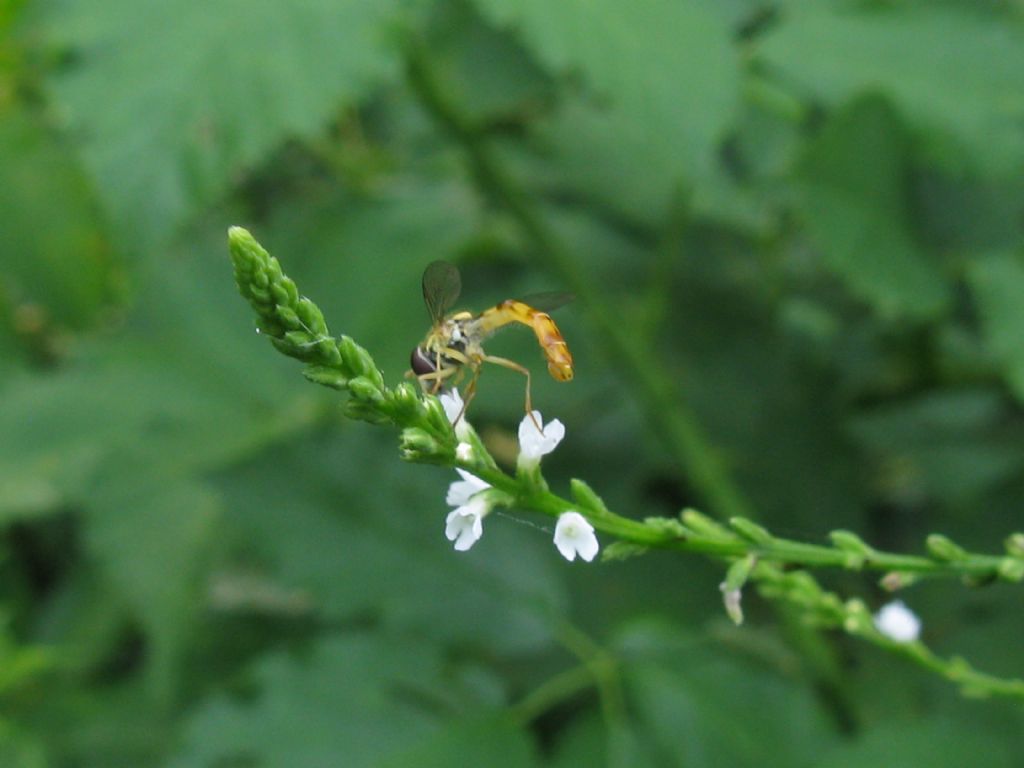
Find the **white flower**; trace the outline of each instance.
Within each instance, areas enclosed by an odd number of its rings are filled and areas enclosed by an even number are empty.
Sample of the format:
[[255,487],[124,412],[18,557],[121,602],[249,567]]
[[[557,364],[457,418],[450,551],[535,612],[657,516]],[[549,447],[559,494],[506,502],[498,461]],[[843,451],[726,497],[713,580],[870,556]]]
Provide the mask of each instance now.
[[439,399],[449,422],[454,425],[455,432],[458,439],[464,442],[468,440],[470,426],[465,416],[465,405],[457,389],[453,388],[451,391],[440,394]]
[[459,442],[456,448],[455,456],[458,460],[464,462],[470,462],[473,457],[473,450],[471,444],[464,442]]
[[921,628],[921,620],[901,601],[897,600],[889,603],[882,607],[874,617],[875,626],[880,633],[895,641],[903,643],[917,641]]
[[464,404],[457,389],[453,388],[450,392],[444,392],[439,395],[439,400],[450,423],[454,423],[463,410]]
[[[535,468],[539,465],[541,457],[552,452],[565,435],[565,427],[558,419],[553,420],[545,427],[542,421],[541,412],[534,410],[531,415],[524,416],[519,426],[518,434],[520,447],[520,451],[517,464],[520,469],[526,470]],[[538,431],[538,423],[542,429]]]
[[489,510],[489,506],[485,498],[477,496],[450,512],[446,519],[446,536],[449,540],[454,542],[454,548],[458,551],[467,551],[482,535],[482,520]]
[[578,555],[584,560],[588,562],[592,561],[598,552],[599,546],[593,527],[582,515],[574,511],[569,511],[560,515],[556,525],[554,537],[554,542],[560,553],[570,562]]
[[446,537],[453,542],[456,551],[467,551],[482,535],[482,519],[488,514],[491,505],[484,492],[491,487],[488,483],[459,468],[455,469],[463,479],[450,484],[446,497],[446,503],[455,507],[446,518]]
[[446,497],[446,503],[450,506],[456,507],[466,505],[471,498],[481,491],[491,487],[488,483],[460,468],[455,469],[463,479],[459,481],[453,481],[450,485]]

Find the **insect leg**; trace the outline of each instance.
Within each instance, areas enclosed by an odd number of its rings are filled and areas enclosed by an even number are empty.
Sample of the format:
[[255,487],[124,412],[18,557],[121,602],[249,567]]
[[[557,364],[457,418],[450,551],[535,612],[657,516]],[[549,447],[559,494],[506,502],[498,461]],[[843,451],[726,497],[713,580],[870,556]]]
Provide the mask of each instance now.
[[452,375],[452,369],[444,369],[441,365],[442,354],[440,349],[438,349],[435,356],[435,373],[440,374],[443,372],[443,376],[439,375],[435,376],[433,386],[431,390],[431,394],[436,395],[441,387],[442,379]]
[[[416,376],[422,381],[433,381],[430,393],[436,395],[440,390],[444,379],[456,374],[456,381],[461,377],[462,367],[469,363],[469,359],[460,351],[449,347],[435,349],[434,371]],[[453,359],[457,365],[442,366],[442,361],[448,361]]]
[[[470,403],[475,396],[477,383],[480,372],[480,367],[478,365],[473,368],[473,374],[471,379],[464,391],[463,406],[453,423],[453,429],[463,417]],[[460,368],[460,372],[464,370]]]
[[[458,350],[450,348],[443,348],[436,351],[434,370],[421,374],[417,374],[412,371],[407,372],[406,376],[414,376],[419,381],[424,390],[436,395],[445,383],[458,384],[465,372],[465,367],[471,364],[470,359]],[[442,365],[442,361],[454,361],[455,364]]]
[[449,367],[418,375],[413,374],[421,384],[425,391],[430,391],[430,394],[436,394],[444,380],[454,376],[457,377],[462,372],[461,368]]
[[541,434],[543,434],[543,430],[541,425],[537,421],[533,414],[531,394],[531,373],[527,368],[511,360],[505,358],[487,355],[483,357],[483,361],[493,363],[519,372],[526,376],[525,406],[526,413]]

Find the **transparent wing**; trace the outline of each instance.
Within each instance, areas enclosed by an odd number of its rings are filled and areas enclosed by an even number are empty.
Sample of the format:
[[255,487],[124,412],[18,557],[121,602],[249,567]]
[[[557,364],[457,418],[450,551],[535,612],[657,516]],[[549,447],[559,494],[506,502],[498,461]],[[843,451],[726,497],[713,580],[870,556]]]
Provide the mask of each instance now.
[[422,284],[423,296],[430,318],[435,324],[441,321],[457,300],[461,292],[461,280],[458,269],[453,265],[447,262],[438,260],[429,264],[423,273]]
[[575,294],[570,292],[554,291],[535,293],[517,299],[521,302],[543,312],[548,313],[552,312],[572,302],[575,298]]

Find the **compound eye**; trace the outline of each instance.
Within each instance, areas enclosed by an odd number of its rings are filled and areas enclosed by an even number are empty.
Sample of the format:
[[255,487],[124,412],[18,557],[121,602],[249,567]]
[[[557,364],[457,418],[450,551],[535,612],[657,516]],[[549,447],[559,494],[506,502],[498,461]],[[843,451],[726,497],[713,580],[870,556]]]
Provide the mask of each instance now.
[[410,362],[413,372],[418,376],[434,373],[436,370],[436,365],[434,359],[420,347],[416,347],[411,354]]

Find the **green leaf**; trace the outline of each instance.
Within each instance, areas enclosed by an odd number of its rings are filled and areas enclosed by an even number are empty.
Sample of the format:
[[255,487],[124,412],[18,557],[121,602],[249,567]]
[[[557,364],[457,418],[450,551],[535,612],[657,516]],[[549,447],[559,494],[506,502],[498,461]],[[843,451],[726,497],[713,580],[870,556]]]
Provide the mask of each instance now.
[[904,183],[906,142],[902,127],[886,100],[870,95],[855,102],[836,114],[806,151],[799,166],[797,203],[811,238],[819,247],[824,264],[846,281],[851,291],[873,305],[882,315],[923,317],[938,314],[946,305],[949,297],[937,264],[930,263],[928,255],[916,243],[912,233]]
[[262,695],[248,704],[219,697],[196,711],[186,729],[183,748],[171,768],[202,768],[231,760],[244,760],[255,766],[374,766],[384,759],[409,749],[435,732],[440,718],[429,713],[416,694],[439,688],[440,659],[423,643],[397,640],[377,635],[365,635],[321,642],[302,663],[281,654],[265,659],[254,672]]
[[54,83],[54,96],[82,140],[83,157],[125,237],[141,248],[167,235],[200,206],[217,198],[238,174],[263,161],[268,153],[288,139],[314,137],[332,116],[396,75],[398,61],[388,53],[386,29],[403,4],[396,0],[368,3],[357,0],[303,0],[286,4],[254,4],[239,0],[205,3],[177,0],[154,4],[115,0],[99,4],[73,0],[55,6],[50,17],[51,35],[75,51],[75,60]]
[[[676,397],[689,404],[703,428],[729,459],[736,480],[749,496],[761,520],[785,519],[810,531],[822,525],[821,509],[829,509],[829,526],[855,526],[864,494],[863,482],[856,472],[857,461],[838,427],[843,408],[833,378],[811,363],[806,343],[795,344],[779,325],[778,310],[764,289],[778,278],[757,256],[744,257],[731,234],[721,238],[705,231],[693,231],[682,246],[693,257],[673,259],[671,274],[657,286],[667,294],[666,313],[661,322],[657,358],[675,384]],[[792,483],[792,467],[810,465],[816,468]],[[698,504],[693,497],[685,496],[682,503]],[[631,323],[631,315],[625,314],[622,321]]]
[[45,768],[49,764],[46,758],[45,743],[42,739],[35,737],[26,730],[22,731],[12,724],[6,721],[0,723],[0,764],[22,768]]
[[80,328],[93,321],[97,312],[115,296],[115,283],[119,281],[101,225],[98,206],[84,174],[71,153],[46,131],[42,122],[16,110],[1,110],[0,115],[0,231],[3,235],[0,245],[0,312],[3,297],[13,305],[36,305],[46,313],[42,320]]
[[811,692],[766,669],[756,668],[719,653],[677,630],[650,626],[633,629],[621,639],[626,658],[624,666],[642,743],[657,765],[755,766],[759,767],[812,765],[823,750],[837,740]]
[[1024,257],[1008,254],[999,254],[973,261],[968,268],[968,280],[978,308],[985,343],[991,355],[999,361],[1006,379],[1017,398],[1024,401],[1024,302]]
[[879,724],[856,739],[838,746],[831,752],[817,756],[814,764],[823,768],[858,768],[862,766],[883,765],[887,768],[915,768],[926,765],[932,768],[958,768],[965,765],[984,765],[988,768],[1007,768],[1016,762],[1008,744],[1004,744],[1000,733],[979,726],[978,722],[963,722],[942,717],[923,719],[919,717],[898,722],[887,722]]
[[851,434],[877,456],[887,460],[890,471],[887,478],[891,491],[897,495],[911,495],[921,486],[938,498],[957,501],[969,501],[985,490],[1004,482],[1024,467],[1024,452],[1019,431],[1009,426],[1004,397],[994,389],[935,390],[901,402],[880,405],[854,416],[849,423]]
[[[652,200],[658,213],[681,180],[702,180],[714,174],[718,145],[738,106],[739,64],[725,20],[696,0],[641,0],[626,7],[613,0],[576,0],[554,3],[544,1],[476,0],[481,12],[495,24],[516,29],[524,44],[550,72],[559,75],[580,74],[586,86],[587,104],[569,102],[569,109],[553,123],[551,136],[579,176],[583,190],[611,193],[617,183],[620,203],[645,214],[644,202]],[[631,204],[630,193],[642,194],[642,201]]]
[[115,374],[102,376],[76,371],[57,376],[24,378],[6,387],[0,400],[0,433],[6,437],[0,443],[0,522],[55,512],[64,504],[80,496],[88,479],[112,445],[121,442],[138,427],[145,416],[126,406],[132,402],[121,397],[132,383],[139,384],[137,376],[132,382]]
[[379,764],[381,768],[450,768],[457,765],[486,766],[496,768],[527,768],[538,764],[533,755],[531,740],[527,734],[502,717],[469,717],[455,722],[410,748],[384,760]]
[[516,118],[541,99],[550,98],[554,90],[551,80],[519,42],[504,32],[486,23],[469,3],[438,3],[430,29],[436,37],[430,41],[432,50],[444,50],[446,55],[443,61],[445,80],[463,107],[479,120]]
[[321,614],[334,620],[371,615],[386,624],[428,637],[521,653],[546,648],[551,643],[550,612],[562,610],[566,595],[556,573],[558,559],[549,535],[495,514],[486,521],[486,536],[470,553],[455,553],[444,536],[446,483],[458,478],[396,462],[394,437],[358,425],[342,434],[272,451],[221,479],[229,521],[233,523],[244,552],[267,569],[270,578],[310,599]]
[[628,766],[632,768],[655,768],[664,764],[645,752],[639,736],[633,728],[634,723],[602,718],[597,711],[588,711],[577,716],[560,731],[558,742],[554,744],[549,764],[550,768],[577,768],[581,766]]
[[960,12],[927,4],[911,9],[890,8],[882,4],[870,4],[858,13],[845,3],[837,10],[818,6],[787,13],[781,22],[761,40],[757,50],[764,60],[828,105],[840,104],[866,90],[883,93],[920,127],[939,130],[957,138],[980,163],[991,171],[1024,161],[1024,133],[1019,129],[1024,113],[1020,74],[1024,69],[1024,32],[1019,24],[974,12]]
[[184,645],[192,636],[198,609],[202,606],[202,583],[219,503],[201,475],[308,426],[316,411],[299,397],[285,398],[283,382],[290,380],[296,394],[309,389],[295,370],[284,380],[275,368],[277,358],[251,330],[249,311],[232,293],[230,266],[211,246],[209,258],[182,258],[159,263],[159,278],[142,279],[138,308],[128,317],[122,334],[82,347],[72,366],[11,382],[0,402],[0,522],[73,510],[91,562],[104,579],[103,600],[129,610],[143,634],[149,690],[167,698],[181,680],[176,674]]
[[[180,727],[166,706],[155,706],[151,689],[133,678],[122,685],[100,685],[79,680],[77,686],[51,685],[47,690],[46,714],[50,717],[45,728],[46,768],[65,762],[108,768],[152,768],[165,765],[165,757],[170,746],[177,743]],[[0,765],[29,768],[30,764],[0,762]],[[89,717],[76,716],[84,707],[88,707]]]
[[[149,459],[136,465],[138,473],[127,483],[123,466],[114,468],[114,479],[99,478],[100,491],[93,498],[86,515],[86,541],[91,553],[140,620],[147,637],[150,681],[159,695],[167,697],[175,693],[175,674],[182,645],[202,607],[203,584],[200,578],[206,552],[212,541],[215,521],[219,512],[219,501],[212,491],[196,484],[172,478],[146,475],[154,463]],[[131,464],[126,456],[119,461]]]

